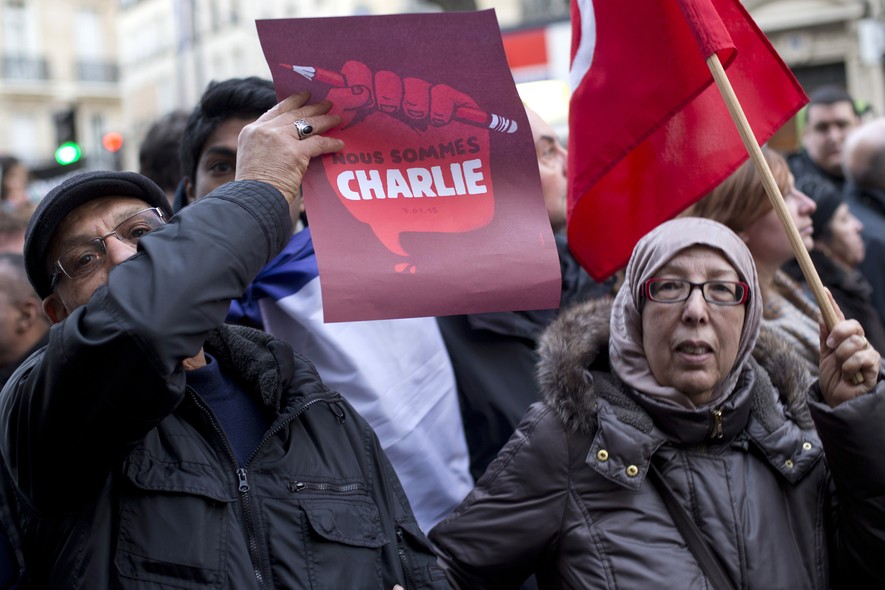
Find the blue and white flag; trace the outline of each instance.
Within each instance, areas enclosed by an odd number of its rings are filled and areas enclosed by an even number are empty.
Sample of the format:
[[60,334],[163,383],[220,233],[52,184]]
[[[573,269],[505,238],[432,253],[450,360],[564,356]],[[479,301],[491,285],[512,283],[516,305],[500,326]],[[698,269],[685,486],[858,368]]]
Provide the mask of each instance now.
[[420,526],[426,531],[451,512],[473,487],[453,370],[435,318],[420,318],[334,323],[324,324],[319,275],[309,228],[296,233],[284,250],[263,269],[240,299],[232,303],[228,321],[252,324],[285,341],[314,364],[326,384],[343,395],[373,428],[401,481]]

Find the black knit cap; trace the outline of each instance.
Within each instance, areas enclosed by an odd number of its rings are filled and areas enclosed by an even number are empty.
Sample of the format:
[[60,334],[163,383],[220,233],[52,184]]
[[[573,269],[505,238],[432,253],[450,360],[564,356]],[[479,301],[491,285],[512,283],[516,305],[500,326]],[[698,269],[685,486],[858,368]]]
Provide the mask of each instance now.
[[813,227],[813,238],[818,240],[822,238],[836,210],[843,202],[843,198],[840,192],[828,182],[823,180],[815,180],[804,185],[802,190],[816,203],[816,211],[811,215]]
[[41,201],[34,212],[26,229],[24,251],[26,271],[31,284],[41,298],[47,297],[52,291],[48,257],[49,245],[59,225],[66,216],[78,207],[92,200],[103,197],[133,197],[143,200],[150,206],[160,208],[168,220],[173,215],[165,193],[151,180],[135,172],[91,171],[71,176],[49,192]]

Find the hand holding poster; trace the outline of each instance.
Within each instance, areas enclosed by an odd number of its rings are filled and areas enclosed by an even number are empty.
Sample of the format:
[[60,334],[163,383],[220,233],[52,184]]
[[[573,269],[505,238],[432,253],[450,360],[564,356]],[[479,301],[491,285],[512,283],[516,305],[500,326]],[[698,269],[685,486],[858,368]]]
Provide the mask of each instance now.
[[[259,33],[280,98],[307,88],[315,99],[330,99],[343,124],[328,134],[344,140],[346,149],[312,164],[304,180],[305,202],[319,261],[326,322],[558,307],[561,283],[557,253],[541,192],[531,133],[505,59],[494,12],[482,12],[257,21]],[[415,51],[416,38],[426,50]]]

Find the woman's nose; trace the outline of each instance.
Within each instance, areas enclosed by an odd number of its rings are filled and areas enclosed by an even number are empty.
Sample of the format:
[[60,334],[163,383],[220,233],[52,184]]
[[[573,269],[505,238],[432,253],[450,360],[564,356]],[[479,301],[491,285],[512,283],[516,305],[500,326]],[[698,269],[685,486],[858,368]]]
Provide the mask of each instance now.
[[683,305],[683,319],[687,321],[698,322],[705,320],[709,311],[707,303],[703,296],[702,287],[693,287]]
[[816,209],[816,202],[810,197],[804,193],[796,189],[797,196],[799,200],[799,210],[804,214],[811,215]]
[[862,222],[861,222],[859,218],[852,216],[853,219],[856,227],[856,231],[859,233],[863,232],[864,226]]

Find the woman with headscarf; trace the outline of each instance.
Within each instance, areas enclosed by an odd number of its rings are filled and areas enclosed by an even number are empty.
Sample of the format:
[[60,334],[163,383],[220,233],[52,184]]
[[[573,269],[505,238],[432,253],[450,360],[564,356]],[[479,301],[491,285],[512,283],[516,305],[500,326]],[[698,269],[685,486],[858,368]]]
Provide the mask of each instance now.
[[[748,160],[706,197],[688,209],[683,215],[713,219],[727,226],[745,242],[752,255],[758,272],[763,304],[763,323],[775,330],[797,350],[812,375],[817,376],[818,366],[818,326],[820,312],[816,304],[805,295],[801,287],[780,269],[794,258],[794,254],[786,233],[770,202],[755,165]],[[816,210],[814,201],[795,187],[794,179],[784,158],[778,153],[766,148],[763,153],[806,249],[810,250],[813,246],[811,214]]]
[[[625,281],[613,304],[591,302],[568,309],[541,337],[539,379],[545,400],[532,406],[517,431],[462,504],[429,534],[452,584],[460,589],[515,588],[533,572],[541,589],[660,588],[684,590],[718,588],[813,589],[866,586],[885,577],[885,431],[885,385],[879,384],[879,354],[868,344],[857,321],[840,321],[831,331],[821,328],[820,382],[813,382],[790,347],[760,327],[762,311],[758,279],[752,257],[741,239],[718,222],[687,217],[665,223],[640,240],[627,267]],[[850,378],[860,371],[864,381],[856,386]]]

